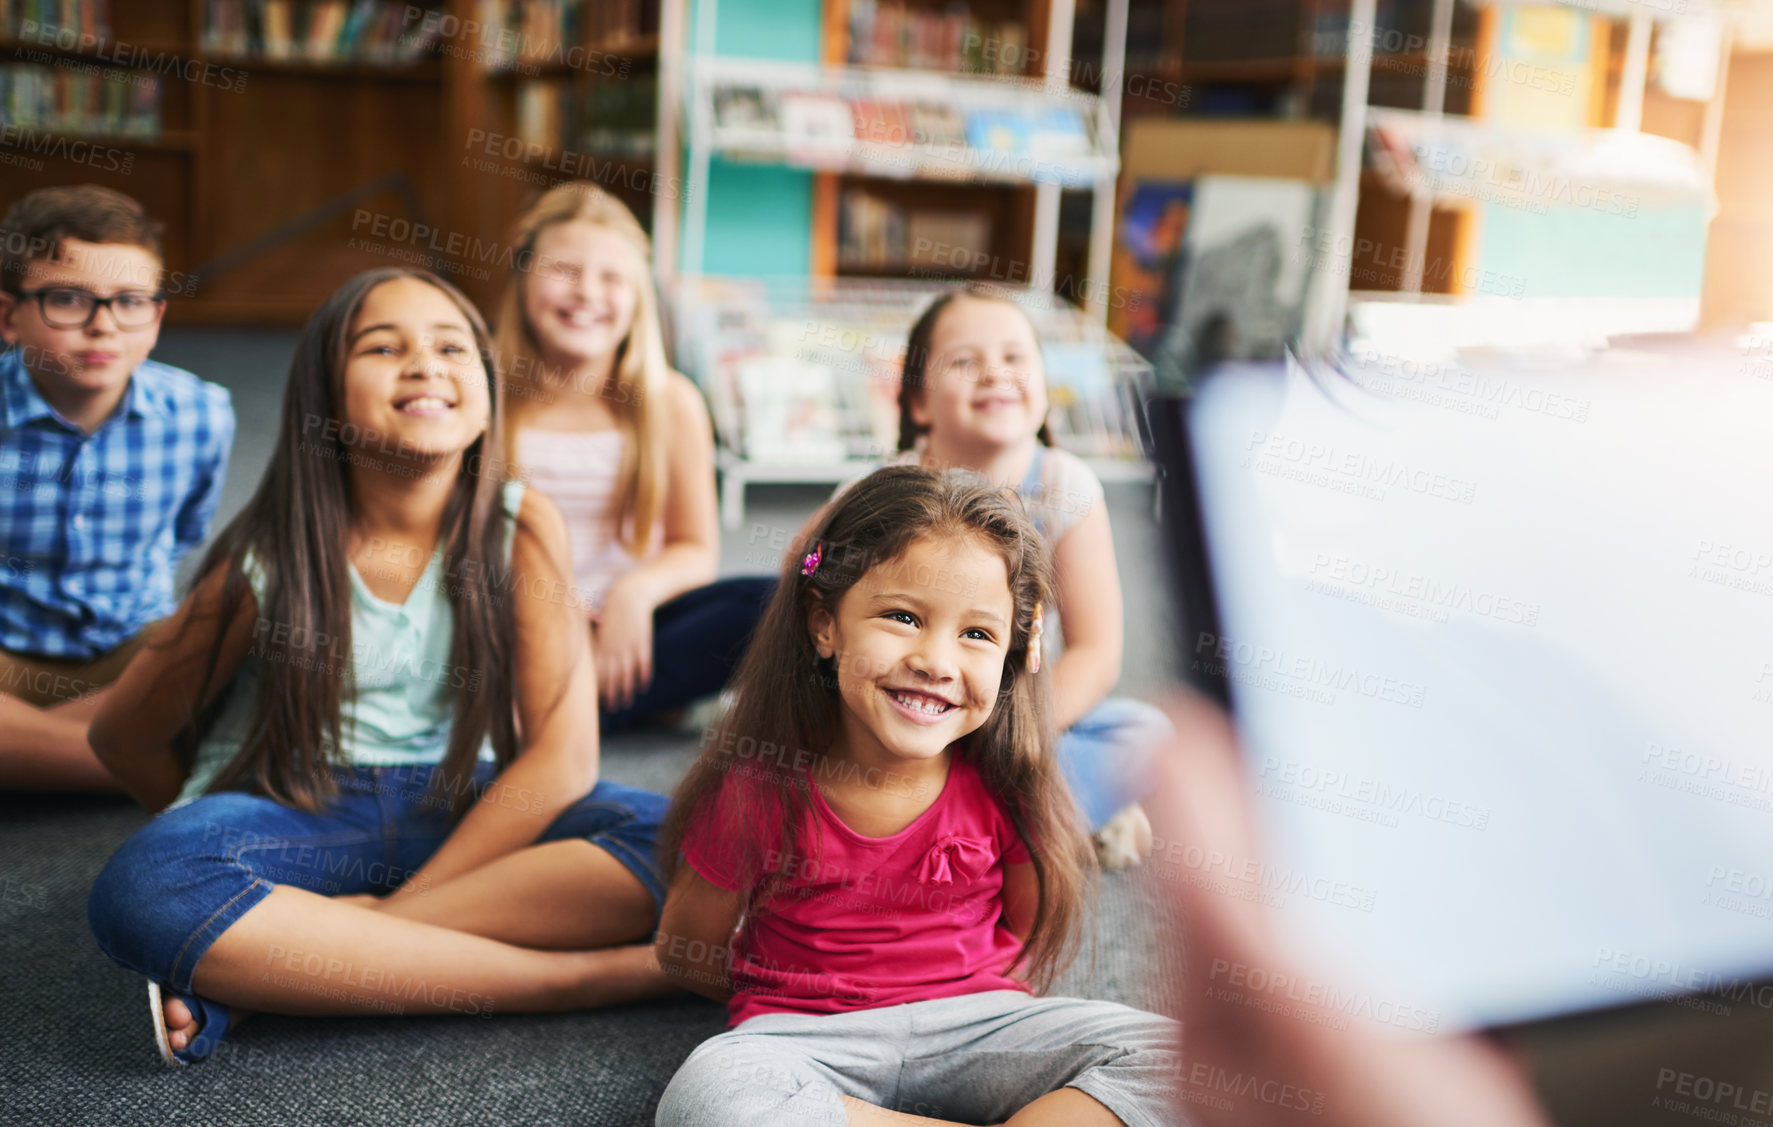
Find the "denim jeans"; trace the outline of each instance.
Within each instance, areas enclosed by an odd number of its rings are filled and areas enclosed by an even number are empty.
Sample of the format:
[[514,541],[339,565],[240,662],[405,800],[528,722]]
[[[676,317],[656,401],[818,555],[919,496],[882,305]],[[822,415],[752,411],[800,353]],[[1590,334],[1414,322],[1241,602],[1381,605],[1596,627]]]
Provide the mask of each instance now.
[[652,680],[626,708],[602,712],[600,729],[606,734],[626,729],[651,714],[670,711],[720,691],[733,673],[756,625],[775,590],[777,579],[771,576],[727,578],[687,592],[658,607],[654,613]]
[[[432,766],[342,768],[335,772],[340,791],[322,813],[307,813],[262,796],[233,792],[208,795],[158,816],[126,841],[101,870],[89,897],[87,918],[100,947],[114,961],[185,994],[192,992],[193,971],[214,940],[281,883],[329,896],[389,892],[399,887],[434,854],[452,830],[447,796],[431,789]],[[601,781],[594,789],[560,814],[536,841],[584,838],[607,851],[636,876],[662,907],[665,889],[652,854],[668,800],[650,792]],[[541,800],[526,790],[492,791],[499,801],[525,805]],[[482,762],[475,775],[476,796],[493,780],[495,765]]]
[[1101,828],[1118,810],[1145,797],[1150,792],[1153,761],[1159,749],[1173,733],[1173,727],[1160,708],[1124,697],[1106,699],[1060,735],[1059,763],[1092,832]]

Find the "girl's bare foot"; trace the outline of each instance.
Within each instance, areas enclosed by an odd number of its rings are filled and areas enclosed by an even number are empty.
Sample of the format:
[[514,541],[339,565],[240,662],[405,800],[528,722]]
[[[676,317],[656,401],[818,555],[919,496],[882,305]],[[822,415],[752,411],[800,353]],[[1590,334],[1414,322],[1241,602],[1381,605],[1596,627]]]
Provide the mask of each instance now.
[[1100,865],[1105,870],[1111,871],[1139,865],[1150,853],[1153,846],[1153,833],[1148,816],[1141,805],[1134,803],[1117,812],[1094,836],[1094,843]]
[[[201,1024],[186,1002],[169,991],[163,991],[162,1007],[170,1046],[175,1052],[184,1050],[201,1031]],[[229,1007],[229,1029],[230,1033],[254,1012],[236,1007]]]

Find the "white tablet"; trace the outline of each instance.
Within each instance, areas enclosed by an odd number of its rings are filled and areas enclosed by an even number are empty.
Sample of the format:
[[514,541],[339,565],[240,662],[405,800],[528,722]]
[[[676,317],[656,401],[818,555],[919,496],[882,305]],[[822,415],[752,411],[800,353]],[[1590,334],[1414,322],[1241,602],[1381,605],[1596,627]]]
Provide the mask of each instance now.
[[1378,361],[1317,377],[1294,368],[1227,369],[1189,400],[1154,404],[1153,423],[1169,482],[1165,502],[1183,600],[1183,669],[1192,682],[1227,699],[1244,742],[1268,850],[1265,860],[1170,858],[1274,903],[1294,948],[1350,1006],[1407,1030],[1503,1027],[1668,997],[1696,1013],[1712,1007],[1773,1011],[1773,383],[1726,364],[1665,359],[1536,369],[1497,363],[1478,369]]

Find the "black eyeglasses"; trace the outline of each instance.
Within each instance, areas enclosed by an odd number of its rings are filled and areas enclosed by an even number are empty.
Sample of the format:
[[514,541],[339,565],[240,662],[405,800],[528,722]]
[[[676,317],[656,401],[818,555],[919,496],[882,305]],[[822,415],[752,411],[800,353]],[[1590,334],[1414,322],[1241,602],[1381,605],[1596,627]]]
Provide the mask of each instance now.
[[50,287],[31,291],[21,291],[20,297],[37,301],[43,320],[53,328],[83,328],[90,324],[100,307],[108,308],[117,326],[122,329],[143,328],[153,324],[165,302],[165,294],[130,291],[103,298],[82,289],[60,287]]

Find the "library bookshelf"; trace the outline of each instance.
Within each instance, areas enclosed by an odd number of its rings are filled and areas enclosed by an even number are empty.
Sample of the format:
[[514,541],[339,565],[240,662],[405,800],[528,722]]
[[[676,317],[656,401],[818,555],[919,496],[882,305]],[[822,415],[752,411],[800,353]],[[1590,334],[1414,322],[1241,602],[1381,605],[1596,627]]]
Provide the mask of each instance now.
[[[683,153],[684,208],[657,217],[661,264],[682,265],[665,280],[677,311],[678,361],[707,394],[718,435],[722,523],[739,525],[748,484],[835,483],[866,472],[891,453],[896,435],[896,390],[907,328],[930,299],[958,280],[989,279],[1015,294],[1043,337],[1054,430],[1106,480],[1150,480],[1143,454],[1142,405],[1151,367],[1103,327],[1106,293],[1085,289],[1077,302],[1054,292],[1061,193],[1069,188],[1094,200],[1089,277],[1106,284],[1114,188],[1119,169],[1117,87],[1098,93],[1075,88],[1068,65],[1074,6],[1061,0],[962,5],[828,0],[820,6],[818,61],[791,62],[719,55],[714,46],[716,0],[668,0],[661,72],[681,73],[662,119],[661,151]],[[709,238],[707,188],[713,160],[798,168],[812,175],[807,262],[795,277],[735,277],[703,272]],[[886,34],[868,34],[884,17],[899,24]]]
[[[0,204],[41,186],[93,182],[124,190],[164,222],[170,323],[299,325],[343,280],[363,269],[407,263],[439,270],[486,308],[495,300],[505,276],[499,243],[510,220],[539,190],[566,179],[593,179],[623,197],[650,222],[652,151],[634,138],[652,133],[649,93],[618,134],[590,129],[582,111],[607,88],[648,88],[657,57],[656,13],[649,32],[645,4],[544,0],[286,0],[287,27],[267,28],[263,1],[12,0],[0,31],[0,74],[46,78],[53,98],[37,109],[0,99]],[[93,101],[66,88],[107,74],[123,85],[158,87],[152,114],[126,123],[82,113]]]

